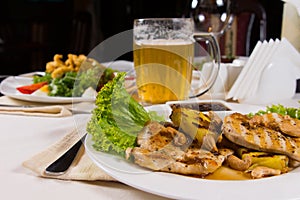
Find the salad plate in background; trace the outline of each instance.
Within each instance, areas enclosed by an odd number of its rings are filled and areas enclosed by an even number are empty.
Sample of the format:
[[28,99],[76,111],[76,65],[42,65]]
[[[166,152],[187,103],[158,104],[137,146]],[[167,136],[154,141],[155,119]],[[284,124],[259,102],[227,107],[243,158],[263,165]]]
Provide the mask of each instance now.
[[[24,94],[20,92],[15,88],[19,87],[29,85],[33,83],[33,75],[45,76],[45,72],[29,72],[31,73],[22,74],[18,76],[10,76],[3,80],[0,85],[0,91],[3,95],[20,100],[28,101],[32,102],[49,103],[66,103],[89,102],[95,102],[96,92],[94,89],[90,89],[86,90],[82,96],[76,97],[49,96],[45,93],[41,92],[38,90],[31,94]],[[119,60],[119,61],[108,62],[101,64],[104,66],[112,69],[118,71],[123,71],[127,72],[133,70],[133,62]]]
[[32,84],[32,78],[30,77],[18,76],[10,76],[2,81],[0,87],[0,91],[3,95],[20,100],[35,102],[48,103],[71,103],[88,101],[91,102],[95,100],[95,97],[89,96],[91,97],[61,97],[44,95],[24,94],[18,91],[16,88],[21,86],[28,85]]

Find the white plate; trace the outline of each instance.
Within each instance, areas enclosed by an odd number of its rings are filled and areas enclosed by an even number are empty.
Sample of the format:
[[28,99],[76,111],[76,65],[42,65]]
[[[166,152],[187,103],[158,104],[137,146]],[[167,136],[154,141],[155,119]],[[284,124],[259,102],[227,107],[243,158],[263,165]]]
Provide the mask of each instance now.
[[[142,168],[121,158],[104,153],[95,151],[92,146],[91,136],[89,134],[85,142],[86,150],[88,154],[97,165],[108,174],[123,183],[144,191],[165,197],[176,199],[212,199],[216,200],[220,199],[241,200],[239,199],[247,200],[260,199],[264,200],[268,199],[277,200],[281,200],[300,199],[300,192],[299,188],[300,180],[300,168],[283,175],[254,180],[224,180],[211,180],[189,177],[170,173],[156,172]],[[170,110],[167,105],[151,106],[147,109],[158,111],[167,117]]]
[[94,98],[74,97],[61,97],[43,96],[39,96],[27,94],[23,94],[16,89],[17,87],[32,84],[32,79],[31,77],[17,76],[10,76],[2,81],[0,87],[0,91],[2,94],[12,98],[28,101],[34,102],[51,103],[68,103],[83,102],[90,101],[88,102],[94,101]]
[[[21,100],[29,101],[33,102],[50,103],[68,103],[87,102],[91,102],[95,101],[95,98],[79,97],[60,97],[44,96],[40,96],[20,93],[16,88],[20,86],[22,86],[32,84],[32,76],[35,74],[39,74],[43,75],[45,73],[43,72],[33,72],[29,73],[23,74],[19,76],[11,76],[3,80],[0,85],[0,92],[5,95],[9,97]],[[102,63],[106,67],[121,71],[128,72],[133,70],[133,63],[128,61],[119,60],[115,60],[117,61]]]

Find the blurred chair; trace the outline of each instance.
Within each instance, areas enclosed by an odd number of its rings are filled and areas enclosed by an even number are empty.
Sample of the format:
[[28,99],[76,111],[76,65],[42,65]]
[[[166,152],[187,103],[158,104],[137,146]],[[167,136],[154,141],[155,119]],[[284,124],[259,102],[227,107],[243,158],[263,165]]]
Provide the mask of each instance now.
[[220,46],[222,55],[243,56],[249,56],[258,41],[262,41],[266,39],[267,31],[267,19],[266,12],[264,8],[258,0],[232,0],[232,13],[235,15],[235,19],[231,27],[220,40]]
[[70,34],[70,44],[69,49],[70,53],[79,54],[88,54],[90,49],[91,40],[92,22],[92,18],[90,13],[88,12],[79,12],[74,15],[71,24],[72,22]]
[[45,55],[47,51],[49,46],[48,39],[48,23],[43,21],[35,20],[21,21],[13,20],[15,21],[0,22],[0,62],[1,66],[0,70],[0,74],[18,74],[30,71],[39,70],[43,69],[45,64]]
[[28,53],[29,51],[24,52],[20,49],[22,49],[19,44],[24,39],[20,37],[20,29],[19,31],[20,24],[15,21],[11,20],[7,20],[5,21],[1,21],[0,24],[0,41],[1,39],[0,46],[0,73],[1,75],[5,74],[9,74],[20,73],[24,72],[23,70],[29,66],[29,61],[28,57],[30,57]]
[[49,31],[49,25],[47,22],[41,21],[32,21],[30,24],[31,30],[29,46],[32,52],[31,53],[31,69],[34,70],[40,70],[44,69],[45,65],[45,58],[47,53],[49,49],[49,39],[48,35]]
[[12,41],[13,33],[12,27],[10,26],[8,22],[0,22],[1,23],[0,30],[0,45],[3,45],[9,41]]

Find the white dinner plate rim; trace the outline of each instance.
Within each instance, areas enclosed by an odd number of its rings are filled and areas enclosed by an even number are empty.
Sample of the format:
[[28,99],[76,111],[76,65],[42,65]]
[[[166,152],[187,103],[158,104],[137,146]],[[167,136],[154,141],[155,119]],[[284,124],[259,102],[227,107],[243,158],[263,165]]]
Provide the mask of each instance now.
[[[113,156],[109,156],[105,153],[95,151],[92,146],[91,135],[88,134],[85,141],[86,152],[98,167],[99,167],[110,176],[123,183],[143,191],[165,197],[175,199],[228,199],[233,200],[244,199],[271,199],[275,200],[290,199],[300,199],[300,191],[297,186],[300,182],[300,167],[288,173],[278,176],[260,179],[252,180],[210,180],[190,177],[174,174],[159,172],[152,172],[146,169],[140,169],[146,173],[127,173],[121,170],[131,165],[135,165],[124,160]],[[117,163],[121,166],[108,166],[110,162]],[[159,110],[165,106],[159,105]],[[107,163],[103,163],[104,160]]]

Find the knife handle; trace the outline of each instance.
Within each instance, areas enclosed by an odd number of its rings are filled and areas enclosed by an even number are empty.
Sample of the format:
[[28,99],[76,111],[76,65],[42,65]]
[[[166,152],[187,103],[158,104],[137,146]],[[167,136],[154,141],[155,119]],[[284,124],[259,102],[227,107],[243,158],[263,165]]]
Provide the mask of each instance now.
[[60,175],[66,172],[74,160],[82,144],[83,144],[82,141],[85,138],[86,134],[76,143],[65,153],[54,162],[47,167],[45,171],[46,174],[49,175]]

